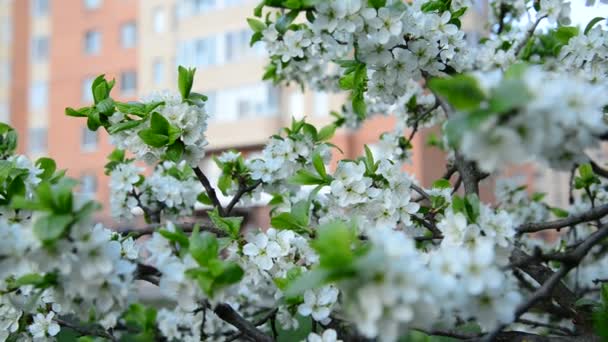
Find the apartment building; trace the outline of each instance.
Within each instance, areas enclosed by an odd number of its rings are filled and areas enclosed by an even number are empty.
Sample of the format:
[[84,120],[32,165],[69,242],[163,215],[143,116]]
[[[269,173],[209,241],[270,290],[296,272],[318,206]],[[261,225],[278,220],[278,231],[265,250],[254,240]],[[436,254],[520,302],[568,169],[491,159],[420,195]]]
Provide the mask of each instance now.
[[[88,132],[85,121],[64,116],[64,107],[84,105],[91,103],[90,85],[95,76],[103,73],[117,81],[113,95],[120,100],[129,100],[163,89],[176,89],[177,65],[197,67],[195,90],[209,96],[208,107],[211,117],[208,130],[209,155],[233,148],[246,152],[259,151],[270,136],[289,123],[292,117],[305,117],[318,127],[334,120],[328,113],[341,107],[345,97],[320,92],[302,91],[297,87],[277,87],[261,80],[267,57],[261,46],[249,47],[250,32],[246,20],[252,13],[257,0],[2,0],[1,13],[11,13],[9,26],[11,44],[2,44],[3,49],[10,48],[10,54],[0,50],[0,56],[8,56],[11,81],[2,83],[10,92],[10,122],[20,133],[21,151],[33,156],[48,155],[56,159],[60,166],[68,169],[68,174],[81,181],[80,193],[108,204],[108,177],[103,174],[105,159],[111,149],[106,132]],[[381,116],[368,121],[359,131],[339,130],[333,142],[345,152],[340,158],[353,158],[362,154],[364,144],[374,144],[382,132],[391,131],[395,119]],[[406,167],[427,187],[444,173],[444,157],[441,152],[425,145],[429,132],[423,129],[415,138],[412,164]],[[201,166],[215,179],[219,172],[208,158]],[[483,5],[474,9],[483,15]],[[474,19],[464,25],[474,25]]]
[[13,30],[12,16],[13,0],[0,0],[0,122],[8,122],[10,118],[10,87],[12,74],[11,70],[12,66],[11,50],[12,46],[12,28]]

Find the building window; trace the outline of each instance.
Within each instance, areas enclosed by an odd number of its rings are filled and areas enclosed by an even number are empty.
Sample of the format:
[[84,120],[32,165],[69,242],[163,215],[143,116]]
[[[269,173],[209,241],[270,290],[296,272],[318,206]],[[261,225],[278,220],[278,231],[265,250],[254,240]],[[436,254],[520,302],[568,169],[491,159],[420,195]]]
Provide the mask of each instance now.
[[84,126],[83,128],[82,126],[81,145],[81,149],[84,151],[94,151],[97,149],[98,141],[98,132],[89,130],[88,127]]
[[101,49],[101,33],[98,31],[94,30],[90,30],[85,33],[85,37],[84,48],[86,54],[99,54]]
[[[251,85],[243,86],[237,88],[225,89],[209,93],[212,94],[207,103],[209,113],[212,115],[212,120],[217,121],[232,121],[240,118],[272,116],[278,113],[280,93],[278,88],[266,83],[259,83]],[[215,104],[221,104],[220,108]]]
[[154,61],[153,66],[153,81],[155,85],[160,85],[164,82],[165,78],[164,69],[164,64],[162,60],[158,59]]
[[49,50],[49,41],[48,37],[44,36],[32,37],[32,44],[31,48],[33,61],[38,62],[42,62],[48,60]]
[[167,20],[165,11],[161,7],[157,7],[153,9],[153,24],[154,32],[157,33],[161,33],[165,32],[166,28],[166,22]]
[[93,102],[94,98],[93,97],[92,90],[93,78],[89,77],[83,80],[81,84],[81,101],[84,103],[89,103]]
[[125,95],[130,95],[135,93],[136,92],[137,82],[137,75],[135,71],[129,71],[125,72],[122,72],[120,76],[120,89],[122,94]]
[[249,35],[247,31],[240,31],[230,32],[226,34],[225,49],[225,58],[226,62],[232,62],[240,59],[246,56],[249,49]]
[[100,7],[102,3],[102,0],[83,0],[85,8],[89,10],[96,9]]
[[80,177],[80,188],[79,195],[85,198],[90,199],[94,199],[97,191],[97,177],[93,174],[85,174]]
[[182,18],[200,14],[214,9],[219,7],[216,0],[184,0],[178,4],[180,5],[177,10],[177,14],[178,18]]
[[8,123],[10,120],[9,110],[9,106],[8,103],[4,102],[0,102],[0,122]]
[[11,64],[9,61],[3,60],[4,61],[0,61],[0,80],[7,83],[11,80],[12,74]]
[[48,103],[48,83],[39,81],[33,83],[30,88],[29,95],[29,110],[38,110],[42,109],[46,107]]
[[34,0],[32,3],[32,12],[34,16],[43,16],[48,15],[49,11],[49,0]]
[[34,154],[40,154],[46,152],[48,139],[47,136],[47,127],[36,127],[34,128],[30,128],[28,132],[28,142],[29,140],[28,149],[29,153]]
[[133,21],[125,24],[124,23],[121,27],[121,44],[123,48],[132,48],[136,46],[137,40],[137,30],[136,25]]
[[305,114],[304,103],[304,97],[302,92],[296,91],[297,92],[293,92],[290,96],[289,107],[289,113],[297,120],[298,120],[303,118]]
[[323,92],[316,92],[315,94],[314,92],[313,105],[313,112],[315,116],[324,116],[329,114],[329,98],[327,93]]
[[217,41],[215,37],[207,37],[181,42],[178,46],[177,57],[176,61],[179,65],[192,66],[209,66],[217,63],[216,46]]

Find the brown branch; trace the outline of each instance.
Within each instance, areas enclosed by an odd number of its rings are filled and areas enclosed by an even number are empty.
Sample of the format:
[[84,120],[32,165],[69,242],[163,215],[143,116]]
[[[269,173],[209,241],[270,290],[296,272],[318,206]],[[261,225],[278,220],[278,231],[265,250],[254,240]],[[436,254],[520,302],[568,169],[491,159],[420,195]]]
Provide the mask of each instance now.
[[237,328],[243,335],[257,342],[271,342],[274,340],[272,338],[261,331],[252,323],[248,321],[244,318],[229,305],[222,303],[213,308],[214,313],[221,319]]
[[413,190],[422,196],[421,198],[428,200],[430,202],[431,202],[431,198],[429,194],[427,192],[417,185],[412,183],[410,186]]
[[201,169],[197,166],[192,168],[200,182],[203,186],[208,196],[212,202],[214,207],[216,207],[220,216],[225,216],[224,208],[222,206],[215,190],[206,176]]
[[[155,224],[147,225],[143,227],[137,228],[129,228],[117,229],[116,232],[123,234],[129,234],[135,238],[138,238],[142,236],[152,234],[165,225]],[[209,226],[203,226],[199,225],[200,231],[208,231],[215,234],[220,237],[228,236],[226,232],[217,228]],[[174,226],[186,233],[192,232],[193,229],[196,223],[178,223]]]
[[[273,309],[265,315],[253,323],[253,325],[257,327],[262,325],[273,318],[276,314],[278,310],[276,307],[275,309]],[[228,337],[227,338],[224,342],[228,342],[233,341],[241,337],[243,337],[243,334],[244,333],[240,332]]]
[[237,192],[225,209],[226,216],[230,215],[231,212],[237,203],[238,203],[242,196],[254,190],[262,183],[261,179],[249,186],[246,186],[244,182],[239,182],[239,187]]
[[556,324],[553,324],[545,323],[521,318],[516,321],[519,323],[527,325],[534,327],[542,327],[547,328],[553,330],[559,331],[568,335],[574,335],[574,332],[569,329],[565,327],[560,326]]
[[[518,319],[537,303],[546,298],[552,297],[553,291],[563,285],[561,281],[572,269],[576,268],[592,248],[603,240],[608,237],[608,225],[604,225],[594,233],[590,235],[572,251],[564,254],[561,259],[562,264],[559,270],[551,275],[525,302],[519,305],[515,313],[515,318]],[[496,336],[507,326],[503,324],[488,335],[484,339],[488,341],[493,341]],[[561,296],[559,294],[554,296],[555,300],[559,302]],[[573,310],[573,303],[569,308]]]
[[534,32],[539,24],[543,19],[547,17],[546,15],[537,18],[536,20],[526,33],[526,34],[523,40],[518,43],[514,49],[514,55],[517,56],[525,46],[534,33]]
[[600,176],[604,178],[608,178],[608,170],[605,169],[600,166],[595,162],[594,161],[590,161],[590,163],[592,167],[593,172]]
[[104,329],[100,326],[96,325],[80,325],[58,317],[55,317],[53,320],[58,324],[63,327],[68,328],[76,332],[82,336],[92,336],[101,337],[113,341],[117,341],[119,340],[109,332]]
[[596,220],[608,215],[608,204],[599,206],[581,214],[571,216],[567,218],[557,220],[548,222],[536,223],[529,223],[521,225],[517,229],[518,234],[538,232],[539,231],[551,229],[560,229],[569,226],[585,222]]
[[455,151],[455,164],[457,168],[463,183],[465,192],[467,194],[474,194],[479,195],[479,180],[481,179],[481,175],[473,161],[469,161],[464,158],[460,153],[461,152]]

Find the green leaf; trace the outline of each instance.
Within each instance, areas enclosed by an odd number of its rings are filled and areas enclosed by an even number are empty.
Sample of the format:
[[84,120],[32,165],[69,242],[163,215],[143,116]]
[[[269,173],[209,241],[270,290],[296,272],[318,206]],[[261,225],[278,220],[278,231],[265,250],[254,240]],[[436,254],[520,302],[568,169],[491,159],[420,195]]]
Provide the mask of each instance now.
[[160,134],[156,133],[151,130],[147,129],[149,130],[143,130],[139,132],[138,131],[138,135],[147,145],[158,148],[165,146],[169,141],[169,138],[165,135]]
[[338,127],[334,124],[330,124],[323,127],[322,127],[317,136],[317,140],[320,141],[324,141],[328,140],[332,138],[337,128]]
[[206,193],[207,192],[202,192],[198,195],[197,199],[200,203],[208,205],[212,205],[213,203],[209,197]]
[[51,214],[51,215],[44,217],[39,218],[35,223],[33,229],[35,236],[45,244],[51,244],[62,236],[73,219],[72,215],[66,214]]
[[532,97],[525,84],[522,80],[510,79],[504,79],[493,91],[489,103],[489,107],[490,111],[498,113],[507,113],[512,110],[523,106],[530,101]]
[[304,233],[308,234],[309,230],[299,222],[297,218],[291,213],[284,212],[279,214],[272,217],[270,222],[272,227],[282,230],[291,230],[298,233]]
[[317,231],[317,238],[311,242],[312,247],[316,250],[320,258],[320,266],[327,269],[346,268],[352,263],[354,256],[352,249],[355,238],[353,230],[348,227],[346,223],[339,221],[335,221],[330,223],[322,225]]
[[52,177],[56,170],[56,164],[54,160],[50,158],[43,157],[38,159],[35,164],[37,167],[43,170],[43,173],[38,176],[43,180],[47,180]]
[[300,226],[305,227],[309,226],[310,216],[310,208],[311,202],[308,200],[301,200],[294,204],[291,209],[291,213]]
[[311,289],[315,289],[320,287],[326,283],[330,273],[329,271],[322,269],[313,269],[309,271],[302,274],[287,286],[285,293],[285,297],[294,297],[303,294],[306,290]]
[[372,7],[376,9],[383,7],[386,5],[386,0],[368,0],[368,4]]
[[105,75],[101,74],[95,79],[92,84],[92,90],[95,104],[96,104],[108,98],[113,82],[111,84],[106,81]]
[[358,94],[356,94],[352,99],[352,104],[353,110],[357,117],[358,118],[362,120],[366,117],[367,113],[367,109],[365,101],[362,93]]
[[592,28],[598,23],[606,19],[607,18],[601,17],[595,17],[588,23],[584,30],[584,34],[587,35]]
[[485,95],[481,89],[476,79],[471,76],[465,75],[458,75],[451,78],[437,78],[431,79],[428,83],[428,87],[437,94],[443,97],[456,109],[462,111],[469,111],[478,108],[481,102],[485,100]]
[[176,229],[174,232],[164,229],[160,229],[159,234],[171,242],[179,244],[181,248],[188,249],[189,247],[189,240],[187,235],[180,230]]
[[9,288],[14,289],[18,288],[22,286],[30,285],[37,289],[46,288],[57,284],[57,274],[53,273],[48,273],[43,275],[34,273],[30,273],[22,276],[9,283]]
[[247,18],[247,22],[252,30],[257,33],[263,31],[265,28],[266,30],[266,25],[261,21],[257,19],[253,18]]
[[178,163],[182,158],[184,150],[184,146],[183,142],[180,141],[182,140],[178,140],[173,143],[174,144],[169,145],[166,151],[165,156],[168,160]]
[[168,135],[170,124],[166,118],[162,115],[157,112],[153,112],[151,116],[150,122],[152,131],[159,134]]
[[327,179],[327,174],[323,160],[319,152],[317,151],[313,153],[312,162],[314,167],[317,172],[323,179]]
[[214,283],[216,287],[238,283],[242,279],[244,272],[242,268],[237,264],[233,262],[224,263],[223,271],[215,278]]
[[364,145],[365,155],[365,160],[364,158],[366,169],[370,174],[374,174],[376,170],[376,166],[373,155],[371,151],[367,145]]
[[88,115],[88,113],[89,107],[86,107],[78,109],[74,109],[70,107],[66,107],[68,108],[65,108],[65,113],[67,116],[78,117],[87,117]]
[[279,33],[284,34],[287,30],[287,29],[295,19],[299,13],[299,11],[297,10],[291,10],[285,14],[281,15],[275,24],[275,27]]
[[223,173],[222,174],[218,180],[218,187],[222,193],[222,194],[227,195],[227,191],[229,190],[232,185],[233,181],[231,176],[227,174]]
[[127,121],[116,124],[113,125],[109,127],[108,132],[109,134],[113,134],[134,128],[142,124],[146,120],[130,120],[132,121]]
[[567,211],[557,207],[551,207],[550,210],[552,214],[558,218],[565,218],[569,216],[569,214]]
[[184,100],[188,98],[190,94],[193,85],[194,77],[197,68],[188,69],[180,66],[178,68],[178,87],[181,95]]
[[288,183],[296,185],[315,185],[326,184],[326,181],[309,171],[302,169],[296,172],[296,174],[288,179]]
[[451,183],[447,180],[442,178],[437,180],[432,184],[432,188],[442,189],[446,189],[451,187]]
[[105,99],[96,104],[95,108],[101,113],[107,116],[113,115],[115,106],[114,105],[114,101],[110,98],[105,98]]
[[218,208],[214,208],[214,210],[207,213],[209,217],[216,227],[225,232],[234,239],[238,239],[240,232],[241,224],[242,226],[243,217],[221,217],[218,212]]
[[206,266],[212,260],[218,259],[217,258],[219,250],[219,245],[216,237],[212,234],[208,232],[199,233],[199,229],[197,225],[192,233],[189,242],[189,250],[192,257],[196,260],[198,264],[202,266]]
[[354,78],[355,74],[351,72],[352,73],[347,74],[343,76],[339,79],[339,85],[342,90],[350,90],[354,88]]

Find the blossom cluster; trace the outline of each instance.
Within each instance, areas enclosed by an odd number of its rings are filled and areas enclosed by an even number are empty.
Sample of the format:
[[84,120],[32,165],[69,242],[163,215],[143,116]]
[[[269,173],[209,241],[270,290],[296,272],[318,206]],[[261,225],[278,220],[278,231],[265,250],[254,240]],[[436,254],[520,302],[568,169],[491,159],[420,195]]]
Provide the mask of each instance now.
[[151,210],[156,210],[160,208],[167,217],[177,217],[181,215],[190,215],[197,201],[197,197],[204,190],[184,160],[178,164],[170,161],[166,161],[157,165],[152,174],[146,177],[140,174],[144,169],[137,166],[132,162],[119,163],[110,173],[110,206],[114,217],[119,218],[131,219],[136,214],[141,214],[144,207]]
[[[122,238],[100,224],[94,224],[87,218],[77,218],[70,223],[66,238],[51,240],[50,230],[65,224],[63,218],[54,216],[48,217],[39,214],[16,220],[10,215],[3,215],[0,219],[0,298],[1,325],[0,340],[5,340],[10,333],[20,334],[21,338],[40,340],[57,335],[60,329],[53,317],[67,313],[88,317],[93,309],[95,320],[105,327],[113,327],[135,294],[134,280],[135,262],[139,253],[133,238]],[[34,184],[40,183],[40,171],[34,168],[27,178]],[[16,156],[20,166],[29,165],[24,156]],[[86,204],[75,211],[85,210]],[[32,320],[21,319],[32,316]]]
[[[145,106],[155,106],[154,113],[158,114],[168,122],[169,138],[170,143],[179,139],[183,145],[183,153],[182,158],[191,165],[197,165],[204,156],[204,148],[208,143],[205,136],[207,125],[208,114],[205,109],[205,103],[201,101],[184,101],[178,93],[165,91],[154,93],[143,99],[141,103]],[[111,134],[111,143],[118,148],[126,150],[134,154],[138,159],[150,164],[157,162],[163,158],[170,148],[161,142],[157,145],[154,141],[147,141],[142,138],[142,131],[154,129],[152,120],[147,120],[133,128],[127,129]],[[127,114],[117,110],[109,119],[112,124],[118,124],[124,121]]]
[[[604,95],[607,89],[605,84],[591,84],[578,77],[547,72],[538,67],[531,67],[524,72],[521,78],[521,83],[517,83],[521,104],[507,105],[515,112],[482,117],[476,129],[467,130],[462,137],[460,149],[466,157],[477,162],[482,170],[490,172],[509,163],[518,163],[534,160],[544,162],[554,168],[565,169],[587,161],[583,150],[599,146],[598,136],[608,129],[608,124],[605,120],[603,112],[608,100]],[[487,94],[497,93],[499,86],[503,86],[515,80],[505,79],[501,71],[477,74],[481,88]],[[518,96],[513,93],[506,93],[512,96]],[[567,84],[568,92],[563,90]]]

